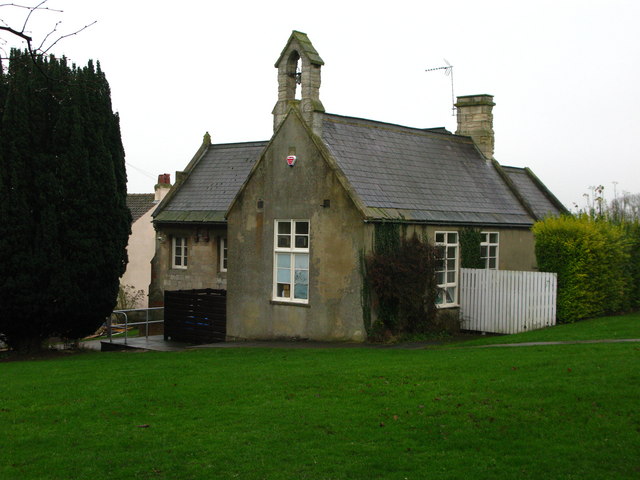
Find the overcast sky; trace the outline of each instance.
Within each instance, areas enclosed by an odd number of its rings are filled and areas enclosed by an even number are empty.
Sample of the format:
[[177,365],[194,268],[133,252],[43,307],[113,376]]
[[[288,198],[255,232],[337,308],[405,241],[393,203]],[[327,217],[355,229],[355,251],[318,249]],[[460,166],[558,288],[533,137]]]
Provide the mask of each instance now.
[[[89,29],[56,45],[55,52],[83,65],[90,58],[99,60],[111,86],[113,107],[120,114],[130,193],[152,192],[158,174],[183,170],[209,130],[214,143],[268,140],[272,133],[272,109],[278,96],[275,63],[292,30],[305,31],[324,61],[320,98],[328,112],[423,128],[443,126],[454,132],[457,124],[451,113],[451,82],[443,71],[425,72],[427,68],[442,67],[446,58],[453,67],[455,95],[494,94],[495,157],[502,165],[529,166],[567,207],[583,203],[590,186],[604,184],[608,199],[622,192],[640,193],[639,156],[640,118],[640,2],[635,0],[441,1],[249,1],[49,0],[49,6],[64,9],[64,14],[40,12],[31,24],[34,37],[41,37],[60,18],[59,32],[67,33],[97,19]],[[0,18],[9,19],[6,8],[0,11]]]

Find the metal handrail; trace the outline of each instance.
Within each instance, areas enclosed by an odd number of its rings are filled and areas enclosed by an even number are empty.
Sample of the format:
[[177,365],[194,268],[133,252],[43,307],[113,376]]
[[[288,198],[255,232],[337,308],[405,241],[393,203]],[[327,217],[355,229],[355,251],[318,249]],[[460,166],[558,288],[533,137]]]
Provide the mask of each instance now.
[[[126,310],[114,310],[107,319],[107,327],[109,342],[113,344],[112,333],[112,327],[124,327],[124,344],[127,345],[128,331],[128,326],[145,325],[145,336],[148,341],[149,324],[160,323],[164,323],[164,319],[158,320],[149,320],[149,312],[153,310],[164,310],[164,307],[153,307],[151,308],[125,309]],[[142,322],[133,322],[129,323],[127,312],[135,312],[138,311],[146,311],[146,319]],[[120,314],[124,316],[124,323],[112,323],[112,316]]]

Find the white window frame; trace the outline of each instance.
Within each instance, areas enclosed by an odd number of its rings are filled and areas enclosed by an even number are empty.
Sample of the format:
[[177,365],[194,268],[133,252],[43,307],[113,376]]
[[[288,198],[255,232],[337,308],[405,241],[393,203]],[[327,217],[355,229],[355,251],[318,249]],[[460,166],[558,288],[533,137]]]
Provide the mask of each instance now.
[[436,274],[438,277],[438,286],[439,290],[436,302],[437,308],[453,307],[458,306],[459,290],[459,274],[460,254],[459,235],[457,231],[436,231],[434,244],[444,255],[438,262],[436,269]]
[[171,252],[172,264],[172,268],[177,269],[188,269],[188,241],[187,237],[176,237],[174,236],[172,240],[172,248]]
[[[310,221],[303,219],[279,219],[274,221],[274,246],[273,269],[273,288],[272,301],[302,304],[309,304],[309,269],[310,247]],[[289,223],[289,233],[282,233],[279,225]],[[306,285],[305,297],[295,295],[303,292],[295,287],[303,288]],[[303,224],[306,224],[306,233],[298,233],[297,224],[300,224],[300,230],[304,230]],[[287,275],[287,269],[289,273],[287,278],[282,277]],[[303,284],[306,276],[306,283]]]
[[219,242],[219,253],[220,265],[219,263],[220,272],[227,272],[228,260],[227,241],[227,237],[220,237]]
[[[484,269],[493,269],[497,270],[499,265],[499,232],[481,231],[482,238],[481,245],[481,257],[484,263]],[[490,266],[492,262],[494,266]]]

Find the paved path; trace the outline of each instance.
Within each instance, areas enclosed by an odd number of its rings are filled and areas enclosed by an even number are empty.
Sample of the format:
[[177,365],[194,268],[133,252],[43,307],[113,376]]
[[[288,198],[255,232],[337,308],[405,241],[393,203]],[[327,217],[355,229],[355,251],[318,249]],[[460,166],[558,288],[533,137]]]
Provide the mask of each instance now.
[[506,347],[538,346],[543,345],[553,345],[576,344],[584,344],[607,343],[617,343],[640,342],[640,339],[600,339],[596,340],[587,340],[565,341],[532,342],[499,344],[485,345],[478,346],[474,348]]
[[[162,335],[155,335],[147,337],[129,337],[125,345],[123,338],[114,339],[112,343],[108,341],[85,342],[82,347],[94,349],[102,349],[102,351],[130,349],[131,350],[176,351],[181,351],[189,349],[218,348],[286,348],[290,349],[331,348],[364,348],[387,349],[422,349],[429,346],[446,345],[442,342],[409,342],[393,344],[380,344],[337,342],[291,341],[257,341],[235,342],[224,342],[199,345],[191,345],[179,342],[165,341]],[[560,341],[544,342],[509,343],[474,346],[469,346],[473,348],[518,347],[551,345],[574,344],[612,343],[640,342],[640,339],[602,339],[597,340]]]

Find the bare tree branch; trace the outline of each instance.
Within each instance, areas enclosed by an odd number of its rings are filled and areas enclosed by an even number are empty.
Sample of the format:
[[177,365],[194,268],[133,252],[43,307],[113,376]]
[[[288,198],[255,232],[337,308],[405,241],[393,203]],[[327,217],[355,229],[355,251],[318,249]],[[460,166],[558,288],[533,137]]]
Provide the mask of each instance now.
[[32,38],[21,31],[18,31],[10,27],[6,26],[0,26],[0,30],[6,31],[14,35],[23,39],[27,42],[28,49],[31,53],[31,46]]
[[[37,56],[45,55],[56,45],[62,40],[69,37],[74,36],[95,24],[97,21],[88,24],[72,32],[55,37],[54,34],[58,33],[58,28],[62,21],[57,21],[52,29],[43,38],[37,47],[34,48],[34,38],[27,29],[30,20],[35,11],[46,11],[58,13],[63,13],[63,10],[49,7],[45,5],[49,0],[42,0],[34,6],[11,3],[0,3],[0,8],[5,7],[10,7],[27,10],[28,12],[25,18],[21,29],[19,30],[9,25],[1,18],[0,23],[5,26],[0,26],[0,31],[5,31],[15,36],[24,40],[27,44],[27,49],[33,58]],[[55,40],[51,41],[54,37]]]
[[[38,7],[29,6],[25,5],[21,5],[13,3],[3,3],[5,4],[0,4],[0,8],[3,7],[13,7],[26,9],[31,10]],[[48,7],[41,7],[38,9],[43,10],[49,10],[55,12],[61,13],[64,11]]]
[[[17,38],[24,40],[27,46],[27,50],[37,68],[44,74],[37,61],[37,58],[47,55],[51,50],[55,46],[62,40],[76,35],[98,22],[96,20],[72,32],[60,35],[58,32],[58,28],[62,21],[57,21],[51,30],[42,38],[37,47],[34,47],[34,37],[27,29],[33,14],[38,11],[45,11],[59,13],[63,13],[63,10],[56,9],[45,5],[49,0],[40,0],[37,4],[33,6],[11,3],[0,3],[0,8],[5,7],[10,7],[18,9],[23,9],[28,12],[20,30],[9,25],[4,20],[0,18],[0,32],[6,32]],[[7,40],[0,37],[0,51],[5,55],[0,55],[0,60],[8,58],[3,46],[7,44]]]
[[42,0],[40,3],[31,9],[28,9],[28,14],[25,19],[22,29],[22,32],[24,32],[30,19],[32,14],[37,10],[41,8],[44,3],[48,0]]
[[[74,32],[59,36],[54,42],[45,49],[43,49],[44,41],[40,48],[41,54],[46,54],[54,46],[60,41],[64,39],[69,37],[74,36],[88,28],[97,23],[97,20],[96,20],[82,27]],[[49,33],[45,39],[45,41],[50,35]],[[56,28],[57,26],[59,24],[56,24]],[[60,23],[62,22],[57,22]]]

